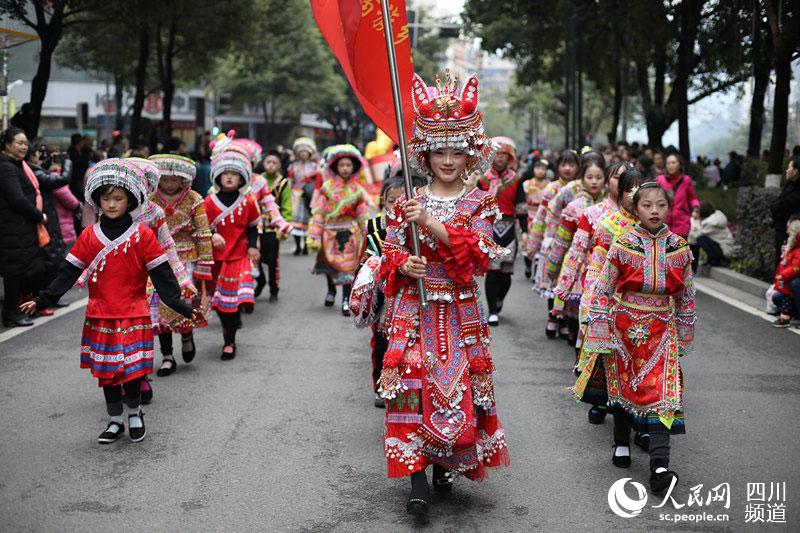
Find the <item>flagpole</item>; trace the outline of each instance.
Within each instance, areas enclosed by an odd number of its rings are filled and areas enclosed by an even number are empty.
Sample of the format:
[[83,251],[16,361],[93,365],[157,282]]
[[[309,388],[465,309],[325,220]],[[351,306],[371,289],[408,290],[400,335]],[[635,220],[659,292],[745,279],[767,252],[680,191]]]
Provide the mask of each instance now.
[[[404,124],[404,117],[400,90],[399,77],[390,11],[389,0],[381,0],[383,22],[392,89],[398,139],[406,196],[409,200],[414,197],[413,188],[410,175],[407,151],[407,143]],[[415,256],[421,257],[419,235],[417,224],[412,222],[410,225],[411,233],[412,249]],[[425,306],[427,302],[426,292],[423,279],[417,279],[421,307]]]

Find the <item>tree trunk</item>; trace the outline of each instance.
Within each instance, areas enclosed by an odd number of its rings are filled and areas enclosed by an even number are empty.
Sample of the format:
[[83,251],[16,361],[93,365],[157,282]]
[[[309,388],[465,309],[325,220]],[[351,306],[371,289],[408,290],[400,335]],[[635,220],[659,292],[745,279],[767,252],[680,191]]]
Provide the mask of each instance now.
[[699,7],[695,0],[684,0],[681,5],[681,37],[678,52],[678,60],[675,84],[672,90],[677,92],[676,102],[679,128],[679,150],[684,160],[688,162],[691,154],[690,147],[688,117],[688,80],[690,73],[689,61],[694,49],[697,32],[697,14],[699,17]]
[[783,173],[784,155],[787,138],[788,116],[791,74],[791,49],[787,50],[776,50],[775,61],[776,82],[774,94],[773,123],[770,147],[770,155],[768,173],[773,174],[779,174]]
[[761,147],[761,140],[764,122],[764,101],[769,82],[770,67],[768,55],[764,54],[765,41],[762,33],[763,29],[760,20],[761,12],[758,0],[753,0],[751,58],[752,56],[754,85],[751,103],[750,119],[748,137],[748,152],[754,157],[758,157]]
[[142,120],[141,116],[146,94],[146,88],[147,66],[149,59],[149,32],[148,28],[145,24],[140,30],[139,39],[139,53],[137,65],[135,71],[135,86],[136,90],[135,94],[131,124],[131,142],[132,146],[138,145],[141,140]]
[[800,13],[794,11],[794,16],[790,18],[785,16],[782,11],[785,7],[777,0],[767,1],[767,11],[774,49],[774,63],[776,78],[773,113],[773,126],[770,147],[770,157],[768,170],[769,174],[781,174],[783,170],[783,161],[787,138],[788,116],[791,75],[791,60],[796,49],[800,44]]
[[764,102],[768,87],[770,70],[769,65],[758,60],[755,64],[762,63],[754,68],[754,86],[751,104],[750,120],[748,138],[748,150],[754,157],[758,157],[761,147],[761,140],[764,123]]
[[612,126],[607,136],[609,144],[616,144],[617,132],[619,127],[622,108],[623,91],[622,80],[621,49],[620,38],[619,33],[616,33],[614,39],[614,96],[612,120]]
[[158,29],[158,33],[156,42],[157,48],[159,74],[161,83],[163,97],[161,141],[165,143],[171,138],[172,134],[171,108],[175,93],[174,74],[174,54],[176,25],[175,21],[171,21],[168,32],[168,36],[166,50],[163,49],[161,38],[161,28],[159,24]]
[[59,3],[54,6],[49,22],[46,19],[43,3],[35,2],[33,7],[36,17],[36,24],[34,28],[39,36],[40,48],[39,60],[36,74],[32,80],[30,97],[29,101],[31,109],[30,115],[26,121],[26,135],[30,140],[37,136],[40,123],[43,103],[46,96],[51,70],[53,54],[62,36],[63,28],[64,3]]
[[49,32],[40,35],[41,41],[41,47],[37,71],[32,81],[30,96],[31,115],[26,128],[26,135],[29,139],[33,139],[38,136],[38,131],[40,123],[43,104],[46,96],[51,70],[52,57],[61,34],[54,36]]

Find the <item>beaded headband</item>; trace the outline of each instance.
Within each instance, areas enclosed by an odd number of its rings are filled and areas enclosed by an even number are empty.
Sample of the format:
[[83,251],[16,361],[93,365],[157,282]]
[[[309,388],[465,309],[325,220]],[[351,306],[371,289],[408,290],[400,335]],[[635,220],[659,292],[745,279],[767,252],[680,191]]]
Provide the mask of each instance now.
[[497,152],[503,152],[508,154],[512,160],[516,158],[516,145],[514,141],[510,138],[505,136],[498,136],[491,139],[495,144],[499,146]]
[[476,170],[485,171],[489,167],[497,146],[485,135],[481,111],[477,111],[478,99],[478,78],[473,75],[469,77],[463,89],[458,86],[458,77],[451,78],[450,70],[446,68],[444,83],[438,75],[435,87],[428,87],[418,74],[414,74],[412,82],[412,97],[415,113],[415,118],[412,128],[412,137],[408,144],[412,164],[424,173],[431,174],[430,167],[425,157],[429,151],[444,148],[450,148],[463,151],[467,154],[467,174]]
[[161,175],[159,168],[152,161],[143,158],[134,157],[125,159],[142,169],[145,187],[148,193],[156,192]]
[[174,154],[156,154],[149,158],[157,167],[162,175],[169,175],[176,176],[187,182],[191,183],[194,179],[196,175],[196,165],[194,161],[188,158]]
[[234,146],[238,146],[244,148],[249,156],[253,165],[254,165],[260,161],[263,151],[262,145],[250,139],[240,138],[238,139],[234,139],[232,143]]
[[211,178],[214,182],[218,176],[227,171],[231,171],[240,174],[245,182],[243,187],[248,185],[252,176],[252,165],[248,156],[237,150],[230,149],[219,153],[212,158],[211,163]]
[[311,138],[307,137],[300,137],[295,140],[292,147],[292,151],[296,154],[300,151],[306,150],[312,154],[317,153],[317,148],[315,142]]
[[345,144],[341,145],[336,145],[327,150],[325,158],[325,170],[331,175],[336,175],[336,165],[340,159],[347,157],[352,159],[354,163],[354,174],[358,173],[363,165],[362,156],[359,150],[354,146],[350,144]]
[[99,211],[99,207],[92,198],[92,193],[101,187],[108,185],[122,188],[130,192],[137,200],[140,206],[146,201],[147,193],[145,182],[144,170],[129,160],[118,158],[112,158],[101,161],[89,169],[86,179],[85,194],[86,203]]

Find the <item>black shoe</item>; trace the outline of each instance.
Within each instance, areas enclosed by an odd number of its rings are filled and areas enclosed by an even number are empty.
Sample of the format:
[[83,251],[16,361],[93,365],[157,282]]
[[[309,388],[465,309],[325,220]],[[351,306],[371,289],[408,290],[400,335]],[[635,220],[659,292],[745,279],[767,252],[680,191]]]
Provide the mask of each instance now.
[[[131,442],[140,442],[144,439],[146,434],[146,430],[143,419],[144,413],[140,411],[138,414],[128,414],[129,422],[129,429],[128,431]],[[142,425],[141,427],[137,428],[130,427],[130,420],[135,417],[139,417],[141,419]]]
[[9,314],[3,313],[2,316],[2,323],[4,327],[23,327],[32,326],[33,322],[31,318],[21,312],[17,311]]
[[524,274],[525,278],[530,279],[532,275],[532,267],[528,266],[526,266],[524,272]]
[[274,303],[278,301],[278,295],[277,293],[275,294],[270,294],[268,301],[268,303]]
[[545,332],[548,339],[555,339],[558,331],[558,325],[556,319],[549,319],[547,322]]
[[164,358],[160,367],[155,374],[159,377],[165,377],[173,374],[176,370],[177,365],[175,360],[170,356],[170,358],[164,357]]
[[302,253],[303,256],[307,256],[308,254],[308,250],[307,248],[303,248]]
[[254,290],[254,298],[258,298],[262,293],[265,287],[266,287],[266,283],[263,279],[263,276],[259,276],[256,281],[256,284]]
[[302,249],[298,247],[298,248],[295,249],[293,253],[294,256],[299,256],[301,254],[302,250]]
[[228,353],[223,350],[221,357],[222,360],[231,360],[235,358],[236,354],[236,348],[235,344],[231,345],[228,345],[233,348],[232,352]]
[[252,314],[254,311],[254,306],[250,305],[242,305],[241,307],[241,311],[245,314]]
[[443,494],[451,492],[453,484],[452,479],[446,474],[450,471],[444,467],[436,464],[433,467],[433,474],[432,478],[434,491],[440,494]]
[[634,443],[638,446],[645,452],[649,452],[650,436],[649,434],[636,432],[634,436]]
[[331,307],[333,306],[335,302],[336,294],[335,292],[328,292],[326,295],[324,302],[324,306],[327,307]]
[[621,468],[627,468],[631,466],[631,459],[630,455],[626,456],[617,456],[615,452],[616,452],[617,445],[614,445],[613,448],[614,452],[612,452],[612,462],[616,467]]
[[594,406],[589,410],[588,415],[589,423],[594,425],[598,425],[603,423],[607,415],[607,410],[598,406]]
[[417,517],[424,517],[428,514],[429,502],[431,498],[430,487],[424,470],[411,475],[411,483],[412,487],[407,504],[407,512]]
[[374,406],[377,408],[385,408],[385,401],[377,392],[375,393]]
[[153,391],[152,386],[149,380],[146,377],[142,379],[140,389],[140,400],[141,404],[145,405],[149,405],[152,401],[153,397]]
[[341,309],[342,315],[346,317],[350,317],[351,313],[349,309],[349,302],[346,298],[342,303],[342,307]]
[[[194,358],[196,354],[196,348],[192,333],[191,333],[186,336],[182,336],[182,357],[185,363],[190,363]],[[190,343],[192,349],[188,350],[186,349],[188,343]]]
[[109,444],[114,442],[118,440],[124,433],[125,429],[124,424],[111,421],[108,425],[106,429],[98,436],[98,443],[103,444]]
[[649,482],[651,490],[651,492],[657,494],[662,492],[668,488],[672,482],[673,477],[677,484],[678,476],[675,472],[668,470],[658,473],[651,469],[651,474]]

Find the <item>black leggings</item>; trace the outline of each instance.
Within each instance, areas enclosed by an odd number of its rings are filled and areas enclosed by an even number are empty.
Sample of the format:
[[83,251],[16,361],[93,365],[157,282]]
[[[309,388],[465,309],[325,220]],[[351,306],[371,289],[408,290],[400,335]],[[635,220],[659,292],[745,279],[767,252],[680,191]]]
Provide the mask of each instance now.
[[[279,277],[280,273],[279,266],[279,247],[280,243],[275,232],[268,232],[261,235],[261,251],[262,263],[266,264],[269,276],[270,295],[276,295],[279,290]],[[262,273],[262,281],[263,279],[263,271]],[[260,282],[264,283],[265,280]]]
[[[649,455],[651,468],[663,467],[668,469],[670,454],[670,434],[665,427],[663,431],[659,430],[650,432]],[[613,410],[614,430],[614,441],[617,446],[629,446],[630,434],[631,426],[630,415],[618,408]]]
[[497,314],[500,301],[504,300],[509,291],[511,284],[511,275],[498,271],[489,271],[486,276],[485,289],[487,302],[490,314]]
[[119,385],[103,387],[103,390],[106,401],[107,411],[110,416],[120,416],[123,412],[122,393],[124,388],[125,404],[132,409],[138,408],[140,404],[141,388],[141,382],[143,378],[138,378]]
[[[173,353],[173,340],[171,332],[167,332],[158,334],[159,342],[161,350],[162,355],[167,356],[171,356]],[[192,332],[184,334],[181,334],[181,341],[188,340],[192,337]]]
[[3,279],[4,290],[3,311],[4,314],[11,315],[15,314],[18,309],[20,294],[21,296],[24,277],[20,276],[4,276]]
[[[327,293],[335,295],[337,291],[336,286],[333,280],[330,276],[326,274],[327,288]],[[352,287],[352,284],[345,284],[342,286],[343,294],[343,300],[349,299]]]
[[239,311],[234,312],[236,313],[225,313],[217,312],[219,318],[223,328],[224,345],[228,346],[236,345],[235,344],[236,331],[241,327],[241,315]]

